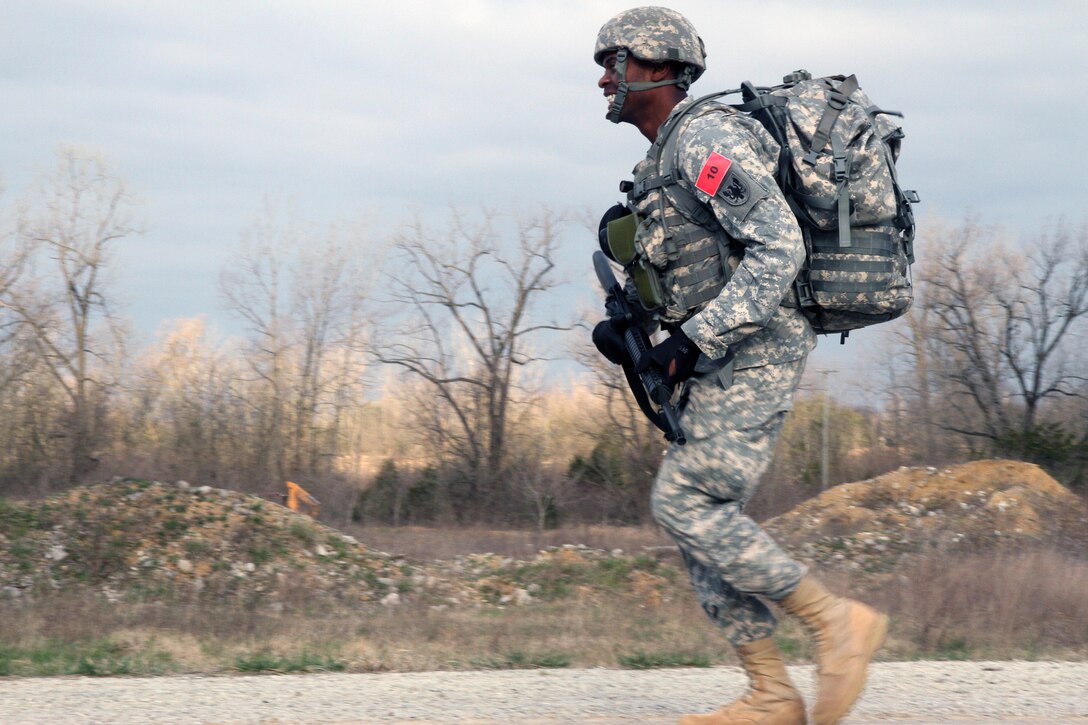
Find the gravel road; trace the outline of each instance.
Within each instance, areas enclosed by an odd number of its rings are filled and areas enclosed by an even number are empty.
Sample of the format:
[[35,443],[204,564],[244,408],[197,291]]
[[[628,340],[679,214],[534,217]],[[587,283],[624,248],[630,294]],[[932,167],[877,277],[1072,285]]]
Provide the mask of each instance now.
[[[409,723],[433,725],[540,725],[588,723],[602,725],[675,723],[679,713],[712,709],[741,691],[746,682],[738,668],[636,671],[603,669],[382,674],[337,674],[137,678],[0,678],[0,722],[11,725],[73,723],[161,723],[169,725],[259,723]],[[868,689],[846,725],[946,723],[981,723],[1007,725],[1088,723],[1088,663],[968,662],[880,663],[873,668]],[[813,668],[797,666],[791,673],[807,697],[811,698]]]

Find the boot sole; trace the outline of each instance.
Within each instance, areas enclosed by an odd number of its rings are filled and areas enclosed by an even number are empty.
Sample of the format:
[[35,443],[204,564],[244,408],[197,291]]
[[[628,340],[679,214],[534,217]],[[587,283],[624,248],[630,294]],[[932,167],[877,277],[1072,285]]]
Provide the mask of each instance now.
[[721,711],[710,713],[684,716],[679,720],[678,725],[736,725],[740,723],[765,723],[769,725],[806,725],[807,721],[804,704],[799,700],[788,707],[775,712],[769,711],[755,711],[740,714]]

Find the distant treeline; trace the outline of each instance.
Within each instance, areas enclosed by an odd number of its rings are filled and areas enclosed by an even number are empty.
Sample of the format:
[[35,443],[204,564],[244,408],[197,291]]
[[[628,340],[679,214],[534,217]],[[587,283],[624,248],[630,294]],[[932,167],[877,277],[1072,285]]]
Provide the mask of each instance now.
[[[620,372],[594,355],[587,331],[599,313],[574,311],[558,286],[557,241],[570,224],[552,210],[519,217],[453,212],[439,231],[410,221],[388,239],[359,225],[302,223],[283,202],[270,201],[219,278],[222,304],[247,331],[234,339],[215,339],[201,317],[167,322],[154,344],[135,350],[110,284],[120,241],[141,233],[127,187],[102,161],[66,147],[39,186],[4,207],[0,235],[0,496],[38,495],[114,475],[131,475],[263,492],[279,491],[288,478],[302,483],[323,500],[324,516],[397,523],[498,521],[545,527],[562,522],[646,522],[648,491],[665,443],[634,407]],[[809,376],[785,430],[755,511],[773,514],[829,484],[871,476],[900,465],[935,465],[995,454],[1038,462],[1068,485],[1084,487],[1088,445],[1088,357],[1083,355],[1088,309],[1088,230],[1058,224],[1014,245],[976,219],[957,224],[923,226],[914,273],[917,302],[906,319],[854,335],[850,370]],[[545,367],[558,359],[586,371],[582,383],[543,384]]]

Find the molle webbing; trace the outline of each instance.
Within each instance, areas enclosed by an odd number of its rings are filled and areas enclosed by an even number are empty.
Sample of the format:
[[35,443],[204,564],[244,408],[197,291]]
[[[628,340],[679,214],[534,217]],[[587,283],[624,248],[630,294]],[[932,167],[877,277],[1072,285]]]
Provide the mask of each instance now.
[[[669,261],[664,274],[667,286],[676,298],[674,302],[677,306],[689,311],[716,297],[727,281],[723,273],[724,266],[720,258],[720,248],[714,235],[687,222],[681,226],[674,226],[667,231],[666,249],[675,249],[677,253],[669,255]],[[716,283],[704,286],[709,280],[716,280]]]
[[878,292],[887,289],[888,283],[882,280],[869,282],[845,281],[847,282],[830,282],[813,279],[811,282],[812,288],[814,293],[855,293]]
[[[705,229],[694,229],[678,230],[675,226],[666,233],[670,235],[664,240],[671,268],[682,268],[700,262],[713,256],[718,256],[718,246],[712,235],[707,233]],[[712,241],[708,244],[697,247],[697,243],[707,238]]]
[[822,259],[814,259],[810,265],[810,269],[828,271],[890,273],[895,269],[891,261],[875,260],[859,260],[837,261]]
[[683,306],[690,310],[692,310],[700,305],[715,299],[720,293],[724,285],[724,283],[712,285],[699,292],[690,293],[683,296]]
[[[899,242],[892,232],[853,230],[848,251],[853,254],[870,254],[893,257],[898,254]],[[828,232],[817,230],[811,230],[811,245],[813,254],[828,253],[841,253],[843,249],[837,232],[832,231]]]
[[895,273],[898,253],[898,240],[893,232],[879,231],[853,230],[849,245],[843,246],[839,235],[836,231],[821,232],[812,230],[810,239],[811,257],[808,261],[808,281],[812,293],[836,294],[840,293],[859,294],[880,292],[886,289],[890,280]]

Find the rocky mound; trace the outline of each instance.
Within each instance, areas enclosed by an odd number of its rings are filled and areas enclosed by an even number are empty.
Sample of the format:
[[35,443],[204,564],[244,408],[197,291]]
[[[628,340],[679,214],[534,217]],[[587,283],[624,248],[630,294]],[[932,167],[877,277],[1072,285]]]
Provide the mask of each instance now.
[[[421,562],[375,550],[336,530],[267,500],[233,491],[129,479],[78,488],[45,501],[17,503],[0,501],[0,598],[35,598],[58,590],[91,590],[114,600],[234,603],[276,610],[295,609],[335,602],[352,607],[411,602],[436,607],[488,604],[502,606],[570,598],[623,597],[640,604],[659,602],[684,583],[671,549],[668,560],[570,545],[542,551],[530,562],[481,553],[444,561]],[[766,524],[771,533],[797,555],[821,567],[848,572],[871,584],[909,564],[908,558],[937,549],[965,551],[1004,544],[1057,543],[1072,551],[1088,552],[1088,506],[1034,465],[1005,461],[981,461],[946,469],[904,468],[868,481],[839,485]]]
[[792,552],[822,567],[881,575],[902,567],[913,555],[940,550],[972,551],[981,547],[1024,546],[1051,543],[1082,552],[1088,537],[1088,505],[1037,466],[1016,461],[983,460],[939,470],[935,468],[902,468],[871,480],[836,486],[765,524],[768,530]]
[[388,605],[415,602],[435,607],[487,604],[517,605],[598,591],[625,592],[643,599],[659,598],[677,572],[655,559],[568,545],[540,552],[533,562],[524,562],[489,554],[475,554],[443,562],[417,562],[366,547],[353,538],[278,504],[234,491],[122,478],[112,482],[78,488],[45,501],[21,503],[0,502],[0,597],[29,599],[58,590],[92,590],[112,600],[203,601],[283,610],[335,602],[354,607],[371,603]]
[[429,588],[438,596],[456,597],[459,593],[454,583],[436,580],[403,559],[368,548],[350,537],[275,503],[233,491],[129,479],[79,488],[43,502],[0,505],[0,592],[12,598],[68,588],[90,587],[112,598],[231,601],[282,607],[332,599],[343,602],[394,601],[407,590]]

